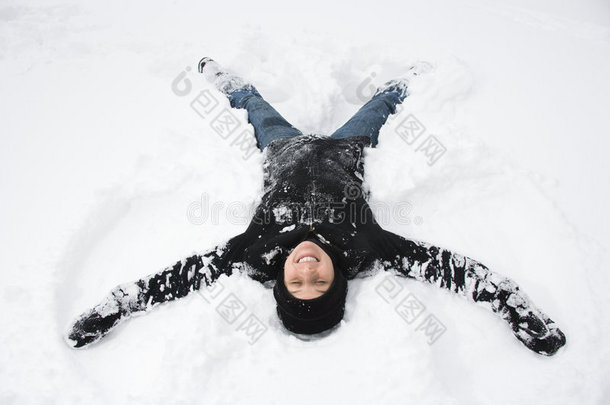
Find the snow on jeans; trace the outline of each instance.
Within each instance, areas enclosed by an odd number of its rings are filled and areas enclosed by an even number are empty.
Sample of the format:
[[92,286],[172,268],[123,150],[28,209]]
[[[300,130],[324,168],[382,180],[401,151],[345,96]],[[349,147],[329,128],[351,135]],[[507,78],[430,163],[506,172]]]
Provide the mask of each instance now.
[[[283,117],[267,102],[263,98],[254,86],[247,88],[240,89],[233,92],[228,96],[232,108],[245,108],[248,113],[248,121],[253,125],[257,142],[257,146],[261,151],[271,142],[277,139],[296,137],[304,134],[292,125]],[[378,143],[379,131],[390,114],[396,113],[396,105],[402,102],[400,94],[392,91],[378,94],[366,103],[342,126],[329,136],[339,139],[355,136],[369,136],[373,148]]]

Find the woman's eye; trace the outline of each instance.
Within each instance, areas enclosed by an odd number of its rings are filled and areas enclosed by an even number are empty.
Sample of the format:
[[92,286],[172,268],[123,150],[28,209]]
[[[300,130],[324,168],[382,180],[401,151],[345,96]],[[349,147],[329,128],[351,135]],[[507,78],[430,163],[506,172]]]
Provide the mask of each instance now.
[[326,282],[324,281],[318,281],[317,284],[326,284]]

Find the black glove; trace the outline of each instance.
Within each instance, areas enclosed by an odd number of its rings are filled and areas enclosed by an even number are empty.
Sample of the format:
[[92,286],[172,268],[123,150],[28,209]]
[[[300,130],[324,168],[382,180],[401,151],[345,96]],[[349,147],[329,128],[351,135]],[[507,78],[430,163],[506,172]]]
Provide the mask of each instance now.
[[504,286],[503,284],[498,290],[494,302],[498,304],[498,310],[503,318],[509,322],[515,336],[528,348],[540,354],[550,356],[556,353],[566,342],[566,338],[564,334],[549,317],[537,308],[531,301],[526,294],[522,293],[518,287],[511,282]]
[[76,320],[72,322],[66,334],[65,339],[68,344],[74,348],[80,348],[95,342],[99,340],[125,319],[129,318],[130,314],[134,310],[132,297],[119,286],[112,290],[111,294],[95,307],[80,315]]
[[564,334],[555,324],[552,320],[543,314],[537,311],[539,313],[530,312],[525,316],[520,317],[516,323],[512,324],[513,332],[518,339],[526,346],[530,349],[540,354],[550,356],[556,353],[558,349],[565,345],[566,339]]

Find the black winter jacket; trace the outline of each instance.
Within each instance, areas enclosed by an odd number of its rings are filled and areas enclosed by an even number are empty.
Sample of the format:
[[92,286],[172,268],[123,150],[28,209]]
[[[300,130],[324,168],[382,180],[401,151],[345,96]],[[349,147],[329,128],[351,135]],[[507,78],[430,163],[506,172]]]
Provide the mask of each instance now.
[[[344,252],[339,267],[348,280],[381,269],[433,284],[480,304],[497,313],[509,323],[516,337],[531,349],[541,354],[552,355],[565,343],[565,337],[550,318],[535,307],[514,281],[491,271],[484,265],[472,259],[426,243],[407,239],[383,229],[376,222],[363,189],[364,151],[371,141],[365,136],[337,139],[314,135],[274,140],[264,149],[264,194],[247,229],[219,246],[189,257],[157,273],[131,283],[120,285],[99,305],[81,316],[68,335],[68,342],[77,348],[99,339],[120,322],[137,312],[146,311],[159,304],[185,296],[203,285],[212,286],[221,274],[229,275],[236,271],[244,272],[254,279],[263,283],[273,282],[289,251],[311,232]],[[108,306],[117,304],[117,310],[108,312]]]

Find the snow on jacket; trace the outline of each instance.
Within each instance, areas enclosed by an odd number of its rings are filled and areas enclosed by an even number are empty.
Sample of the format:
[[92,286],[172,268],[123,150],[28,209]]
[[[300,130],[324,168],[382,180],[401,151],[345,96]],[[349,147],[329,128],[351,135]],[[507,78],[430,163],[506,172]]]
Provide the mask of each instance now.
[[66,339],[73,347],[81,347],[99,340],[115,326],[135,314],[149,310],[159,304],[182,297],[204,286],[212,286],[219,276],[239,271],[262,283],[272,283],[290,251],[311,232],[321,240],[338,248],[344,253],[338,268],[348,280],[381,269],[438,286],[479,304],[498,314],[508,323],[516,337],[531,350],[544,355],[553,355],[565,342],[565,337],[552,320],[535,306],[514,281],[494,272],[475,260],[427,243],[407,239],[382,229],[376,221],[367,200],[368,194],[363,190],[364,151],[370,144],[369,137],[361,136],[339,139],[315,135],[304,135],[292,138],[274,140],[264,150],[264,193],[248,227],[244,232],[205,252],[188,257],[161,271],[131,283],[119,285],[99,304],[79,317],[68,332]]

